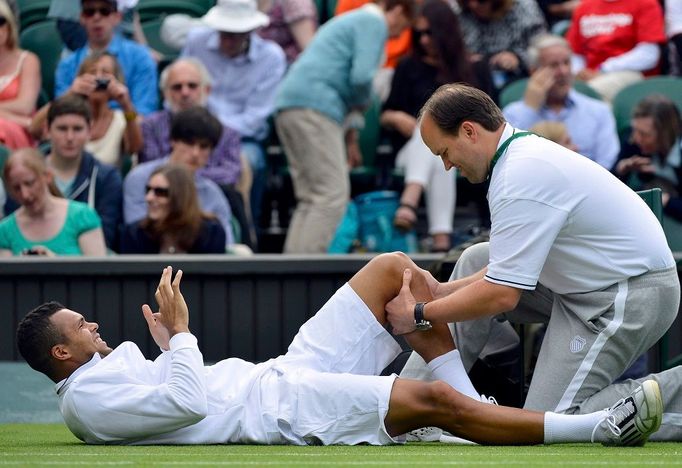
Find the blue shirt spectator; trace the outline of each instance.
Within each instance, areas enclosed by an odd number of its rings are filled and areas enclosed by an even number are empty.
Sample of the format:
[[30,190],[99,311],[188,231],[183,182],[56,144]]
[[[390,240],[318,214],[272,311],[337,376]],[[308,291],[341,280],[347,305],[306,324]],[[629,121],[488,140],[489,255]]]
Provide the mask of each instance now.
[[589,158],[610,171],[615,163],[620,150],[620,145],[616,129],[615,119],[607,104],[598,100],[584,95],[572,89],[566,98],[564,107],[557,111],[550,108],[545,104],[537,110],[529,106],[523,101],[516,101],[505,107],[503,111],[505,117],[514,127],[526,129],[541,121],[546,120],[563,122],[567,127],[571,140],[577,147],[577,152]]
[[275,95],[279,84],[286,70],[286,60],[283,50],[275,43],[261,38],[254,32],[249,33],[248,50],[244,53],[231,58],[220,49],[220,31],[206,28],[194,28],[189,34],[181,55],[196,57],[206,66],[212,78],[213,82],[207,105],[209,110],[220,120],[222,124],[239,132],[241,136],[261,140],[268,134],[267,119],[273,111]]
[[289,108],[308,108],[319,112],[342,124],[351,109],[364,107],[369,103],[374,76],[380,64],[388,31],[386,23],[374,5],[371,4],[335,18],[332,26],[319,28],[315,38],[292,66],[283,83],[277,97],[276,106],[277,111]]
[[[130,92],[131,99],[137,111],[144,116],[158,110],[157,83],[158,76],[157,67],[148,48],[115,34],[105,49],[116,57],[120,65]],[[60,96],[68,90],[77,75],[80,64],[91,51],[87,44],[60,61],[55,72],[55,95]]]

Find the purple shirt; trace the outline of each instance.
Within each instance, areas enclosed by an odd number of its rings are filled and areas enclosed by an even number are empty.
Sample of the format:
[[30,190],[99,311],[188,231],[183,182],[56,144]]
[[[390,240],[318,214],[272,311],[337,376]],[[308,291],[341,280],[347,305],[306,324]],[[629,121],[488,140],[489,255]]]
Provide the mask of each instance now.
[[[211,180],[220,185],[231,185],[237,182],[241,174],[240,151],[240,135],[228,127],[224,127],[221,138],[211,155],[205,168],[198,170],[198,174]],[[171,112],[167,110],[162,110],[145,117],[141,125],[143,140],[143,147],[138,156],[140,163],[165,157],[171,153],[170,131],[171,119]]]

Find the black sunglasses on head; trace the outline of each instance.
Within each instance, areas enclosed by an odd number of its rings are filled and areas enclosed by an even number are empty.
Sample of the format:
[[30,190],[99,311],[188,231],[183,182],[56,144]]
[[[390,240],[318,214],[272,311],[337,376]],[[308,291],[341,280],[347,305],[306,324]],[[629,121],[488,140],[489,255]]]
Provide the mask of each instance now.
[[169,195],[169,188],[160,187],[156,187],[148,185],[146,185],[145,188],[145,193],[149,193],[151,191],[153,192],[155,196],[160,197],[168,197]]
[[110,7],[102,7],[96,8],[94,7],[82,8],[82,15],[89,18],[94,16],[97,13],[104,17],[107,17],[115,11]]

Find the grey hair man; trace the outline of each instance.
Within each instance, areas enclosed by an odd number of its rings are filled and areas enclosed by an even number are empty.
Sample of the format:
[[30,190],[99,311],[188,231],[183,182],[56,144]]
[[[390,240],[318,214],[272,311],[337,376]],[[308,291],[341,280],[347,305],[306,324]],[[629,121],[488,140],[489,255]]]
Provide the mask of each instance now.
[[562,37],[554,35],[544,34],[534,40],[528,50],[528,57],[531,74],[522,100],[507,105],[503,110],[505,118],[513,125],[520,128],[530,128],[542,120],[559,121],[566,125],[571,139],[577,147],[577,152],[600,164],[610,171],[616,160],[620,149],[620,145],[614,118],[610,109],[605,103],[582,94],[573,89],[574,77],[571,71],[571,50],[567,41]]

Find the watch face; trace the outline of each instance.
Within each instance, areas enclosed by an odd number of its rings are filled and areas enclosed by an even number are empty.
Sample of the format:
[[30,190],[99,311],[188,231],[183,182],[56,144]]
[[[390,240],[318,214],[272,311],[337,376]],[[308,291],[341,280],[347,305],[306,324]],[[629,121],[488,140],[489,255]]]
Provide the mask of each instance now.
[[432,326],[430,322],[426,320],[422,320],[422,321],[415,324],[416,330],[421,331],[425,331],[429,330],[433,327]]

